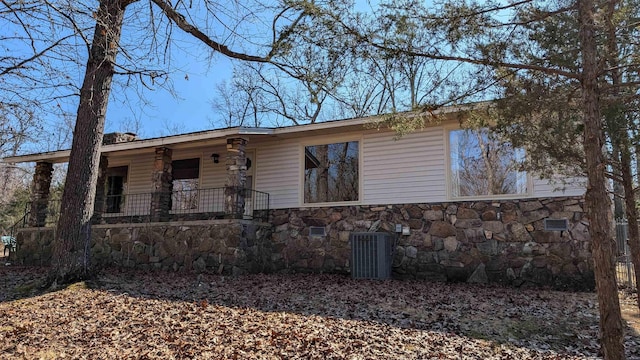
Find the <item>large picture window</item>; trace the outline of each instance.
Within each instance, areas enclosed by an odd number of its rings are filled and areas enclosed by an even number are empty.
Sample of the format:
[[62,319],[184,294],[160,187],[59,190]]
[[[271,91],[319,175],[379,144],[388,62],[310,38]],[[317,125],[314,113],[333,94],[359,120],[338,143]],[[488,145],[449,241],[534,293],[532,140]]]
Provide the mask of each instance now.
[[498,195],[509,195],[526,194],[528,190],[527,173],[520,170],[520,164],[524,159],[525,154],[523,149],[513,147],[510,143],[503,141],[487,129],[463,129],[450,131],[449,135],[450,153],[451,191],[453,197],[474,197]]
[[310,203],[359,201],[359,143],[356,141],[307,146],[304,149],[305,154],[304,171],[304,203]]

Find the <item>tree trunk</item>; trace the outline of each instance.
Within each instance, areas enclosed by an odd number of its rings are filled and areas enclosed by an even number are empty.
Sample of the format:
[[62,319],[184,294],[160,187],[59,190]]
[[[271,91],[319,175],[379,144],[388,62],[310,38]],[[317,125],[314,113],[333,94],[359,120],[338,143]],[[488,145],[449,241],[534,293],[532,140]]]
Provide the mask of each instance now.
[[109,0],[101,0],[98,10],[95,14],[96,26],[87,62],[85,76],[80,92],[80,99],[68,167],[66,182],[61,203],[61,215],[58,222],[53,261],[54,268],[53,279],[58,284],[71,282],[87,278],[90,274],[91,219],[93,215],[100,151],[108,102],[114,70],[114,65],[120,39],[125,8],[131,1]]
[[615,266],[614,257],[615,243],[612,236],[611,228],[612,224],[611,203],[607,193],[605,178],[604,133],[599,105],[599,91],[597,83],[598,71],[598,62],[595,39],[594,8],[593,0],[578,0],[578,6],[583,73],[581,82],[584,117],[584,145],[588,183],[585,199],[585,205],[590,224],[590,232],[592,244],[592,251],[600,317],[600,337],[604,358],[608,360],[620,360],[625,359],[622,320],[615,276]]

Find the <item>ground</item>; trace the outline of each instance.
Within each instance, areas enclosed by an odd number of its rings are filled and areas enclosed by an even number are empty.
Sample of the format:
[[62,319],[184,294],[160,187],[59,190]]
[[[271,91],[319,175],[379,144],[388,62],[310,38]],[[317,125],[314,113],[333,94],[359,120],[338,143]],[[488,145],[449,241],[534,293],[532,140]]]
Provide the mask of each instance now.
[[[46,273],[46,269],[1,266],[0,274],[0,359],[110,358],[161,359],[203,358],[224,359],[585,359],[598,359],[598,320],[595,294],[416,281],[363,281],[335,275],[252,275],[233,277],[210,275],[135,272],[114,270],[104,271],[95,281],[75,284],[62,290],[37,295],[32,281]],[[633,295],[621,293],[623,310],[629,323],[625,344],[629,359],[640,359],[640,319]]]

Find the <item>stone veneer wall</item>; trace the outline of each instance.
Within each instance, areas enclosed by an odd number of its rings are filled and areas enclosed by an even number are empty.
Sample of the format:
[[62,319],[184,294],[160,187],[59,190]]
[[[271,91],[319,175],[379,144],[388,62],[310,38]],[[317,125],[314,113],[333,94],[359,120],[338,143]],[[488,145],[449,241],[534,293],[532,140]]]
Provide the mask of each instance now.
[[[410,228],[410,235],[398,235],[393,262],[393,277],[400,278],[511,284],[515,286],[549,286],[562,289],[594,289],[594,282],[588,225],[583,213],[584,198],[558,198],[498,201],[485,201],[375,206],[348,206],[273,210],[271,218],[274,228],[272,239],[273,247],[271,266],[276,269],[285,268],[297,271],[348,272],[350,258],[349,233],[373,230],[393,232],[397,223]],[[544,218],[569,219],[569,232],[544,231]],[[326,237],[309,236],[310,226],[325,227]]]
[[[244,220],[213,220],[131,224],[105,224],[93,226],[93,260],[99,266],[120,266],[152,270],[189,271],[205,271],[233,274],[264,272],[313,272],[350,273],[350,233],[374,230],[392,232],[398,223],[410,228],[410,235],[399,235],[394,253],[393,276],[398,278],[507,284],[517,286],[549,286],[560,289],[594,289],[594,283],[588,224],[583,215],[583,198],[564,197],[560,198],[498,201],[485,201],[375,206],[344,206],[271,210],[271,225]],[[49,265],[51,258],[51,243],[54,234],[51,228],[26,228],[18,233],[17,263],[25,265]],[[544,231],[544,218],[569,219],[569,230],[565,232]],[[325,227],[327,236],[308,236],[311,226]]]
[[[264,242],[270,237],[271,226],[244,220],[212,220],[206,221],[134,224],[92,225],[92,263],[99,267],[117,266],[150,270],[212,272],[228,274],[235,274],[265,272],[270,254],[270,246]],[[15,260],[17,264],[45,266],[51,264],[54,228],[26,228],[19,231],[17,236],[18,248]]]

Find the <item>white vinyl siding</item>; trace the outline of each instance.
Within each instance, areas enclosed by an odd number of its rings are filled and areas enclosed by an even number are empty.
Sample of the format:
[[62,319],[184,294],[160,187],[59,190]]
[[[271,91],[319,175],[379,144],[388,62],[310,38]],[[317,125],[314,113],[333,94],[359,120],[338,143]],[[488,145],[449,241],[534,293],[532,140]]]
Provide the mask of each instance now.
[[300,206],[300,177],[303,158],[301,155],[301,147],[299,141],[289,140],[262,145],[256,150],[254,188],[256,190],[268,193],[270,197],[270,208],[288,208]]
[[385,204],[440,202],[446,200],[446,175],[444,133],[443,127],[434,127],[406,135],[395,141],[393,132],[378,132],[364,135],[362,148],[363,164],[362,174],[363,180],[363,203],[368,205]]
[[[448,162],[447,143],[449,127],[435,126],[395,139],[392,131],[363,131],[343,132],[333,136],[320,136],[258,142],[249,141],[248,156],[252,158],[252,169],[248,172],[254,179],[253,189],[269,193],[271,209],[294,208],[304,206],[302,199],[302,186],[304,162],[303,150],[305,145],[335,142],[358,139],[360,151],[360,191],[358,204],[369,205],[446,202],[453,200],[447,197]],[[222,144],[210,147],[186,150],[174,150],[173,159],[201,158],[200,189],[223,188],[226,180],[226,149]],[[149,152],[138,155],[122,157],[110,156],[110,166],[129,166],[128,183],[128,194],[150,193],[154,154]],[[510,198],[570,196],[584,195],[585,187],[579,183],[561,184],[538,179],[532,175],[530,194]],[[215,165],[211,159],[212,152],[220,155],[220,162]],[[201,201],[202,212],[214,206]],[[481,200],[492,200],[489,196]]]
[[[149,213],[150,205],[150,195],[148,195],[152,190],[152,185],[151,181],[154,157],[153,153],[143,153],[139,155],[129,155],[122,157],[118,157],[114,155],[109,156],[109,167],[124,166],[128,166],[127,183],[127,187],[125,191],[125,202],[122,211],[127,214],[145,215]],[[144,193],[146,195],[135,195]],[[119,216],[114,213],[113,216]],[[109,217],[109,214],[104,215]]]

